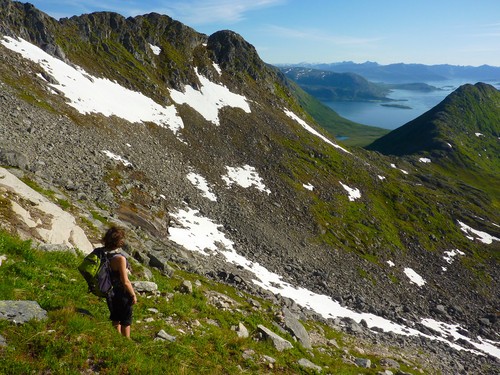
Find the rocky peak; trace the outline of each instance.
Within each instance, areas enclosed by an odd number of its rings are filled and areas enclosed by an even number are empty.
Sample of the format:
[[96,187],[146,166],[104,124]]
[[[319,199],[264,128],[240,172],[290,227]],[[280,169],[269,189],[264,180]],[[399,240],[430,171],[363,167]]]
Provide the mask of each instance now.
[[56,45],[53,32],[57,23],[54,19],[37,9],[30,3],[23,4],[18,2],[14,2],[9,0],[0,0],[0,33],[5,35],[21,37],[39,46],[48,52],[51,51],[54,55],[57,50],[59,55],[61,51]]
[[225,69],[240,72],[247,72],[253,79],[258,80],[264,78],[262,73],[266,71],[266,64],[260,59],[254,46],[247,42],[238,34],[232,31],[224,30],[212,34],[208,39],[208,49],[213,52],[215,62]]

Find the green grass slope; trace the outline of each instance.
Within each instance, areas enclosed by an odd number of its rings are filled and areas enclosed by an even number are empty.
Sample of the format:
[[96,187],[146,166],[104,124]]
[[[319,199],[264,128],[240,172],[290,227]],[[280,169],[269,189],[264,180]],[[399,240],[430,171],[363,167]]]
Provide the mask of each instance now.
[[[291,350],[279,352],[267,341],[254,340],[257,325],[262,324],[272,329],[274,316],[279,308],[263,301],[258,302],[226,285],[219,284],[178,270],[171,279],[153,269],[153,275],[161,294],[156,296],[140,296],[134,311],[134,322],[132,326],[132,340],[123,339],[112,327],[107,319],[108,313],[105,301],[87,293],[85,282],[76,269],[83,257],[69,252],[45,252],[32,248],[30,241],[22,241],[0,230],[0,255],[4,256],[0,269],[0,300],[35,300],[49,313],[46,320],[16,324],[0,319],[0,332],[7,344],[0,347],[0,374],[225,374],[248,373],[311,374],[316,372],[299,366],[298,360],[305,357],[335,374],[371,374],[374,370],[360,368],[343,360],[346,352],[369,359],[378,367],[382,356],[373,355],[378,349],[365,346],[364,353],[360,353],[363,344],[352,337],[315,322],[304,323],[309,331],[320,333],[325,339],[324,343],[308,352],[296,343]],[[221,308],[209,303],[209,293],[222,293],[234,302],[232,308]],[[199,281],[192,294],[184,294],[177,291],[183,280]],[[239,338],[232,327],[242,322],[252,334],[249,338]],[[407,357],[401,369],[409,373],[420,373],[414,361]],[[177,338],[172,342],[153,340],[160,329]],[[326,340],[334,340],[339,346],[328,346]],[[133,266],[132,280],[139,271]],[[394,349],[394,358],[399,359],[398,349]],[[388,353],[386,349],[378,352],[387,357]],[[278,333],[292,342],[289,335]]]
[[490,85],[481,83],[463,85],[435,107],[416,119],[382,137],[365,148],[369,150],[379,151],[384,154],[401,156],[408,155],[415,155],[428,156],[436,163],[435,171],[461,180],[477,188],[488,191],[493,198],[494,204],[499,205],[500,188],[500,145],[498,141],[500,134],[500,92]]

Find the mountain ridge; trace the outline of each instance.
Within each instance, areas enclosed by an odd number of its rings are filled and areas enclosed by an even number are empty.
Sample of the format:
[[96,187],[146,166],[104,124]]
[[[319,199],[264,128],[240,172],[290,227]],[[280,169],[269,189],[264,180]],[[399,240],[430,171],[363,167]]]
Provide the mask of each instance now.
[[[487,65],[483,65],[478,67],[443,64],[429,65],[414,63],[396,63],[384,65],[374,62],[356,63],[348,61],[347,62],[329,63],[302,63],[290,65],[323,70],[327,70],[339,73],[355,73],[359,74],[367,79],[379,82],[392,83],[404,83],[421,82],[438,81],[454,79],[463,79],[481,81],[499,80],[500,74],[500,67]],[[290,64],[280,64],[279,66],[286,65]]]
[[[184,230],[187,224],[181,214],[194,211],[216,223],[238,252],[254,264],[262,264],[291,283],[343,302],[347,306],[399,321],[408,320],[420,325],[421,317],[441,318],[467,325],[467,329],[495,340],[495,320],[488,327],[478,323],[496,307],[497,268],[494,254],[498,244],[467,240],[457,220],[475,228],[479,216],[497,223],[498,215],[489,205],[492,198],[487,190],[479,199],[468,199],[476,195],[451,177],[437,174],[417,159],[388,157],[361,149],[349,149],[331,139],[301,107],[282,74],[258,60],[254,49],[235,33],[226,31],[207,37],[186,28],[186,46],[180,37],[178,47],[166,39],[147,39],[145,31],[131,40],[144,40],[142,47],[127,49],[125,40],[98,38],[94,44],[84,43],[72,25],[89,25],[79,18],[57,24],[54,36],[75,35],[57,43],[69,62],[78,50],[88,55],[74,61],[87,71],[88,81],[97,81],[97,75],[107,72],[123,86],[147,93],[165,109],[172,108],[184,124],[175,131],[151,121],[127,121],[118,115],[106,116],[98,112],[79,113],[57,83],[43,78],[43,68],[1,44],[0,78],[4,89],[0,104],[5,117],[0,123],[0,160],[44,187],[55,186],[84,218],[99,216],[109,221],[119,220],[137,234],[136,252],[149,255],[160,250],[188,269],[226,281],[235,279],[240,288],[265,296],[270,293],[257,287],[240,266],[223,261],[228,250],[221,241],[207,253],[217,253],[216,258],[200,255],[201,261],[189,264],[186,247],[175,242],[165,231]],[[442,253],[458,247],[468,256],[453,265],[454,273],[441,273]],[[208,200],[186,177],[192,172],[204,178],[217,200]],[[207,99],[205,107],[216,108],[218,124],[206,117],[189,95]],[[416,269],[428,282],[421,289],[409,282],[404,268]],[[248,187],[230,178],[234,169],[260,178]],[[97,238],[101,223],[81,221],[90,238]],[[226,104],[227,99],[245,96],[248,107]],[[2,16],[2,31],[21,23]],[[226,93],[209,102],[208,88]],[[437,305],[449,308],[449,314],[442,317]],[[121,31],[124,36],[133,23],[131,19]],[[450,308],[454,305],[463,305],[461,314]],[[148,44],[161,48],[158,56]],[[178,24],[167,22],[176,34]],[[250,61],[237,61],[240,55],[247,56]],[[99,27],[107,31],[107,23]],[[397,263],[393,269],[387,262]]]

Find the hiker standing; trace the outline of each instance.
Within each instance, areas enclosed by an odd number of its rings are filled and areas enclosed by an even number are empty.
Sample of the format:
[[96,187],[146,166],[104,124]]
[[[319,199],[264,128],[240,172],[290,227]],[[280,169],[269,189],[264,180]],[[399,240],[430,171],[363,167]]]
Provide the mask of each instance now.
[[128,277],[128,263],[125,257],[117,250],[124,245],[125,229],[114,226],[107,231],[102,240],[106,254],[110,261],[111,275],[111,279],[113,287],[112,291],[106,299],[110,313],[110,318],[114,327],[125,337],[130,338],[130,328],[132,321],[132,306],[138,302],[132,285]]

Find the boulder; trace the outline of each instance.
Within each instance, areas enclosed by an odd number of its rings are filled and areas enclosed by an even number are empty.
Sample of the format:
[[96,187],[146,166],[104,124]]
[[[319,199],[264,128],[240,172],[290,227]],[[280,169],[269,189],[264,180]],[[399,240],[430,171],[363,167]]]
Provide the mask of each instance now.
[[0,319],[5,319],[14,323],[18,324],[22,324],[27,322],[33,319],[39,320],[43,320],[47,318],[47,312],[41,308],[37,301],[18,301],[6,300],[4,301],[0,301]]
[[167,264],[167,258],[161,254],[161,252],[153,250],[151,250],[147,255],[149,258],[149,266],[157,268],[169,277],[173,275],[174,271],[171,266]]
[[132,285],[135,291],[139,293],[153,293],[157,291],[158,287],[156,283],[148,281],[131,281]]
[[193,288],[192,283],[188,280],[184,280],[178,289],[180,293],[187,294],[192,294],[193,292]]
[[285,329],[289,331],[301,344],[304,348],[308,349],[312,349],[311,341],[308,332],[295,316],[294,316],[288,308],[284,308],[283,313]]
[[247,338],[249,337],[249,333],[247,328],[240,322],[236,328],[237,329],[235,329],[239,338]]
[[177,339],[175,338],[177,337],[170,335],[163,330],[160,330],[157,334],[155,338],[155,340],[159,340],[173,342]]
[[321,372],[322,370],[323,369],[319,366],[313,363],[307,359],[305,358],[301,358],[298,362],[299,365],[304,368],[313,370],[317,372]]
[[262,325],[258,325],[258,329],[260,333],[262,333],[263,337],[272,341],[274,346],[277,350],[281,352],[281,351],[293,348],[293,345],[287,340],[281,337]]

